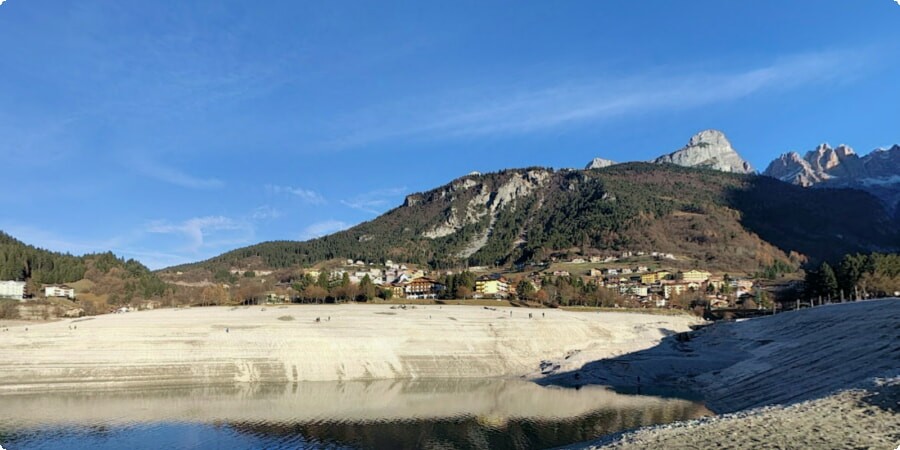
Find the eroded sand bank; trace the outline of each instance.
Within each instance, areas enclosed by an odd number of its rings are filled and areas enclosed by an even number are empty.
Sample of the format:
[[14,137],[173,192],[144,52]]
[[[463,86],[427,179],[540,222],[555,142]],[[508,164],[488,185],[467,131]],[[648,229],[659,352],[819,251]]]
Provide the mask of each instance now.
[[248,382],[277,382],[418,378],[460,378],[518,376],[539,372],[542,361],[553,360],[560,370],[576,369],[585,362],[650,348],[666,335],[687,330],[697,320],[687,316],[666,316],[620,313],[587,313],[509,308],[488,309],[472,306],[420,306],[414,309],[393,309],[385,305],[305,306],[171,309],[128,313],[26,326],[17,324],[0,334],[0,389],[11,390],[79,387],[89,383],[105,386]]
[[641,430],[591,444],[579,444],[572,448],[729,448],[896,448],[900,439],[900,299],[886,299],[825,306],[733,323],[720,323],[691,334],[690,339],[667,339],[652,349],[588,364],[580,371],[555,375],[541,382],[571,385],[592,384],[630,386],[638,379],[647,385],[691,389],[703,394],[707,406],[717,413],[735,413],[714,418]]

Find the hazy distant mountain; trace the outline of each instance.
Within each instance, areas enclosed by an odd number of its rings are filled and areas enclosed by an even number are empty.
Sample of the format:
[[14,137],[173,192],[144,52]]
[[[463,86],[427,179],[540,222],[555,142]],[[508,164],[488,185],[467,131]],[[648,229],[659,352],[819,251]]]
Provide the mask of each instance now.
[[889,149],[878,149],[865,156],[861,157],[850,147],[843,145],[833,148],[826,144],[821,144],[815,149],[808,152],[802,157],[796,152],[785,153],[770,163],[763,174],[787,182],[806,187],[846,187],[864,190],[883,200],[890,210],[897,210],[900,202],[900,145],[895,145]]
[[709,168],[725,172],[740,173],[753,173],[754,171],[750,164],[743,159],[734,149],[731,144],[722,132],[715,130],[705,130],[693,136],[685,147],[667,155],[657,158],[652,162],[660,164],[674,164],[687,167]]

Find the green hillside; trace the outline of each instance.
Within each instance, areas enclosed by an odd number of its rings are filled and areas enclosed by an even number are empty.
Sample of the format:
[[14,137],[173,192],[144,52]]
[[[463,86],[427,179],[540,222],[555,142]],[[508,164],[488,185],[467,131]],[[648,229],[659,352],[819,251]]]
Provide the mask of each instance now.
[[167,285],[155,274],[138,261],[119,258],[110,252],[75,256],[41,249],[24,243],[0,231],[0,280],[16,280],[29,281],[32,286],[38,287],[42,284],[74,283],[83,280],[89,280],[96,285],[95,292],[117,299],[116,303],[126,303],[139,298],[149,299],[162,296],[167,291]]
[[545,260],[554,255],[574,255],[626,250],[658,251],[693,257],[712,269],[750,271],[780,261],[797,263],[837,258],[846,253],[900,249],[900,228],[877,199],[864,192],[846,189],[805,189],[763,176],[734,174],[668,165],[628,163],[595,170],[559,170],[532,168],[463,177],[437,189],[408,196],[404,204],[371,221],[338,233],[306,242],[284,241],[267,242],[229,252],[206,261],[172,268],[179,270],[202,269],[214,271],[253,263],[271,268],[310,265],[337,257],[374,261],[395,260],[439,268],[465,265],[505,265]]
[[40,283],[64,283],[82,279],[86,270],[83,258],[49,251],[25,244],[0,231],[0,280],[20,280],[33,279]]

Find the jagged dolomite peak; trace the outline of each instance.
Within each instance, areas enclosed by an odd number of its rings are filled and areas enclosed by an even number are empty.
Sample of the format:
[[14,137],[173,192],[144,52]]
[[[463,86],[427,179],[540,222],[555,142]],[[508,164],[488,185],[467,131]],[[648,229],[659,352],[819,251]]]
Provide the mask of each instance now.
[[816,172],[809,163],[796,152],[789,152],[781,155],[770,163],[763,174],[791,183],[802,186],[807,187],[822,181],[826,178],[831,177],[826,174]]
[[597,157],[592,160],[584,169],[598,169],[611,166],[617,164],[615,161]]
[[829,180],[840,181],[846,184],[860,183],[866,184],[867,180],[900,177],[900,146],[895,146],[890,149],[879,149],[861,158],[849,147],[843,144],[833,149],[827,144],[821,144],[813,150],[808,152],[802,158],[797,152],[790,152],[782,155],[769,165],[763,174],[788,182],[804,186],[808,186]]
[[754,173],[752,166],[742,158],[733,148],[728,140],[722,132],[715,130],[704,130],[692,137],[686,146],[670,154],[657,158],[652,162],[660,164],[674,164],[689,167],[703,167],[727,172],[744,173]]
[[833,149],[827,144],[821,144],[814,149],[808,152],[802,157],[796,152],[785,153],[770,163],[763,174],[790,183],[806,187],[817,185],[832,187],[851,187],[868,191],[882,200],[889,209],[896,210],[900,207],[900,145],[895,145],[888,149],[878,149],[862,157],[855,153],[853,149],[843,144]]

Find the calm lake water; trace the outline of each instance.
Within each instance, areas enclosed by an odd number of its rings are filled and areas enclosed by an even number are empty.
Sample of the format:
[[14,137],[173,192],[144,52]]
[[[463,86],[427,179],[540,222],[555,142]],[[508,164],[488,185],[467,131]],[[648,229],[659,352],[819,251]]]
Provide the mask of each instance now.
[[710,414],[701,404],[680,399],[618,394],[601,387],[586,387],[579,390],[545,387],[518,380],[429,380],[425,381],[390,381],[189,387],[17,394],[0,394],[0,444],[7,450],[32,449],[280,449],[313,448],[395,449],[532,449],[553,447],[588,440],[631,428],[698,417]]

